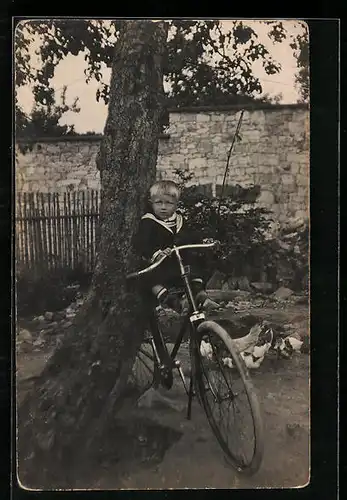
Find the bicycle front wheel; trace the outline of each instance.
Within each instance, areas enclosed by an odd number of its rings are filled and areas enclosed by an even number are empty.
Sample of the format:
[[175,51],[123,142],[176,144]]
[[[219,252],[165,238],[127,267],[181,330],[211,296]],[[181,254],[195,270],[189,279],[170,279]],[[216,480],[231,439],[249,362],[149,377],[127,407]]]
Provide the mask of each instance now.
[[258,470],[262,461],[264,444],[262,419],[258,400],[246,366],[242,358],[234,346],[229,334],[219,325],[213,321],[205,321],[197,327],[198,340],[194,341],[191,353],[195,382],[195,389],[198,394],[198,398],[205,411],[212,430],[225,454],[227,460],[237,471],[252,474]]

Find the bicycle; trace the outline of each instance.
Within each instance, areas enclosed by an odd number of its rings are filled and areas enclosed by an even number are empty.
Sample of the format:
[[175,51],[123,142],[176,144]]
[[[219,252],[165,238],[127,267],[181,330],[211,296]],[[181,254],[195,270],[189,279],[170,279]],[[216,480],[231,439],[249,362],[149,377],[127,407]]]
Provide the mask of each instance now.
[[[173,371],[177,369],[188,398],[187,419],[191,419],[192,400],[195,395],[206,414],[211,428],[225,455],[227,462],[239,472],[253,474],[258,471],[262,462],[264,445],[263,426],[259,403],[247,368],[227,331],[215,321],[207,320],[205,314],[197,305],[191,286],[189,276],[189,266],[184,266],[180,251],[190,249],[215,248],[217,242],[208,243],[173,246],[170,253],[149,266],[127,276],[128,279],[138,278],[158,267],[165,259],[174,253],[178,261],[180,272],[189,307],[170,353],[165,342],[154,311],[150,314],[150,326],[148,338],[138,351],[137,360],[147,369],[151,376],[148,387],[161,385],[167,389],[173,386]],[[190,372],[190,381],[188,385],[180,363],[176,357],[187,331],[189,336]],[[222,409],[225,402],[228,411],[232,409],[233,424],[221,422],[225,415]],[[237,417],[241,415],[243,403],[246,413],[243,417],[240,428],[237,424]],[[242,450],[237,449],[237,439]],[[251,435],[245,435],[246,429]]]

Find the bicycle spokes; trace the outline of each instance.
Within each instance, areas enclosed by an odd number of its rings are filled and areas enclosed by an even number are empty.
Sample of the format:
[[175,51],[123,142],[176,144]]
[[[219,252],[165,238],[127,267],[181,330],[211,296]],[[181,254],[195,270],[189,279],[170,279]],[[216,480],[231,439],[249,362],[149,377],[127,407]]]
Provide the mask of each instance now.
[[196,375],[198,379],[198,386],[202,403],[212,429],[226,455],[238,470],[256,470],[260,462],[260,453],[261,445],[257,446],[257,439],[262,440],[261,427],[258,412],[253,394],[250,396],[250,386],[249,378],[242,369],[246,369],[238,360],[239,356],[230,346],[230,336],[218,326],[214,332],[212,326],[211,331],[206,333],[201,339],[198,350]]

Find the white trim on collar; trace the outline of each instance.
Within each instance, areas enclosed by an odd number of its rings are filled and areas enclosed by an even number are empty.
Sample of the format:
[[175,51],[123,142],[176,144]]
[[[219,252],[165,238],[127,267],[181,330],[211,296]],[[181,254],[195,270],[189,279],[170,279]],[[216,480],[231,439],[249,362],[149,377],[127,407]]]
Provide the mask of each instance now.
[[[152,214],[151,213],[147,213],[143,215],[141,219],[150,219],[156,222],[172,233],[173,233],[172,229],[163,221],[157,218]],[[181,214],[177,214],[176,225],[176,232],[179,232],[183,225],[183,218]]]

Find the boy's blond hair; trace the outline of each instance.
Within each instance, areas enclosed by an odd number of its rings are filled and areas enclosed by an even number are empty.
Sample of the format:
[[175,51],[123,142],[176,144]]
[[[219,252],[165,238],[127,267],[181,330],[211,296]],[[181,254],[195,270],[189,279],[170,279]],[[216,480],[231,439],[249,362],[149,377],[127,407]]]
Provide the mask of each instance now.
[[179,187],[174,181],[168,180],[162,180],[154,183],[151,187],[149,191],[149,195],[151,200],[155,195],[163,194],[168,195],[173,197],[178,201],[180,197],[181,192]]

